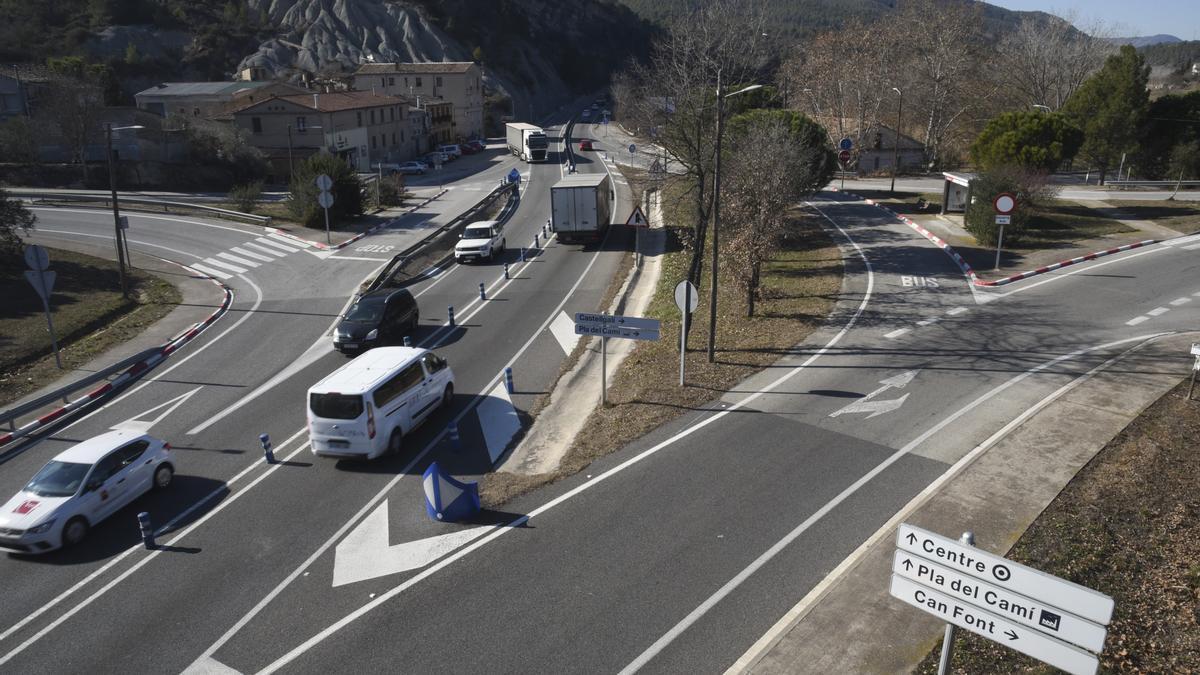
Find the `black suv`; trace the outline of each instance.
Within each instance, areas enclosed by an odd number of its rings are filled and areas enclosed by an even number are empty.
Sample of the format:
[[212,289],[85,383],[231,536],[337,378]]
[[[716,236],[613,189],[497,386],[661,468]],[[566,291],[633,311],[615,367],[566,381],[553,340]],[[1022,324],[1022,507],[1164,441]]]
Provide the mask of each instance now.
[[407,289],[381,289],[360,296],[350,307],[337,326],[334,335],[334,348],[344,353],[353,353],[383,345],[400,343],[405,335],[413,335],[418,324],[419,312],[415,299]]

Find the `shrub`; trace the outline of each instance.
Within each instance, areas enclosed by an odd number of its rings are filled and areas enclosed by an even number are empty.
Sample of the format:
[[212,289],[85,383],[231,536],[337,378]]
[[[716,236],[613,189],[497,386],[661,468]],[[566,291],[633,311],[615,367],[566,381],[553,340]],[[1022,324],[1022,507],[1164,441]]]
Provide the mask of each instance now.
[[230,199],[238,210],[245,213],[253,213],[262,192],[263,185],[262,181],[258,181],[240,185],[233,188],[229,194]]

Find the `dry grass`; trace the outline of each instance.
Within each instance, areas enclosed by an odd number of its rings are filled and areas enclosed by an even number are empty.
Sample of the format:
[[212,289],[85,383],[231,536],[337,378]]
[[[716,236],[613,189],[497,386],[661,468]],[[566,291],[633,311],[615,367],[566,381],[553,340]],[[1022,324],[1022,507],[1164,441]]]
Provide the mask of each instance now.
[[[178,290],[171,284],[148,272],[131,270],[131,299],[121,297],[117,263],[67,250],[49,249],[52,270],[57,273],[51,308],[65,369],[81,366],[110,347],[128,340],[168,313],[182,301]],[[62,372],[55,365],[41,302],[18,268],[14,268],[0,275],[0,297],[6,298],[0,309],[0,405],[16,400],[59,377]]]
[[[1186,402],[1188,384],[1186,380],[1147,409],[1082,469],[1023,535],[1006,557],[1113,596],[1116,606],[1101,661],[1102,672],[1141,673],[1200,673],[1200,499],[1195,488],[1200,462],[1194,440],[1200,433],[1200,401]],[[953,653],[954,673],[1049,673],[1055,670],[968,632],[959,630]],[[935,673],[940,652],[940,644],[920,663],[917,673]]]
[[1169,201],[1109,200],[1108,202],[1119,209],[1122,217],[1126,219],[1151,221],[1182,233],[1192,233],[1200,231],[1200,202],[1175,200]]

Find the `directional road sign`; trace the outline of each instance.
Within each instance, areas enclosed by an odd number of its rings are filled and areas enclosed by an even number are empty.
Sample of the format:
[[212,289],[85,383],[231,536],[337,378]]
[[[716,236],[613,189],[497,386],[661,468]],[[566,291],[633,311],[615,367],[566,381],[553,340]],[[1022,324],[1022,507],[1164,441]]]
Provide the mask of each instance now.
[[660,337],[660,331],[609,325],[577,324],[575,326],[575,334],[620,339],[628,339],[648,341],[657,341]]
[[1011,223],[1011,215],[996,215],[995,220],[996,224],[1001,225],[1007,225]]
[[982,550],[905,523],[898,528],[897,546],[902,550],[1041,602],[1099,624],[1107,625],[1111,619],[1115,604],[1111,597],[1085,587],[1009,560]]
[[891,578],[890,595],[943,620],[1028,655],[1043,662],[1075,675],[1093,675],[1098,668],[1098,658],[1088,652],[955,598],[912,581],[895,573]]
[[657,331],[661,328],[659,320],[640,317],[629,317],[617,315],[611,315],[588,313],[575,313],[575,324],[594,326],[610,326]]

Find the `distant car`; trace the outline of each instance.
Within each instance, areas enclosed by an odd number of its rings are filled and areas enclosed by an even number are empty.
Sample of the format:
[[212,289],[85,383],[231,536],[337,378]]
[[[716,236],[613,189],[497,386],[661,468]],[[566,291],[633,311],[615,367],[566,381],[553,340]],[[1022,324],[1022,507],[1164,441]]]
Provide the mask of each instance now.
[[459,150],[462,155],[472,155],[477,153],[478,151],[476,148],[468,143],[462,143],[457,146]]
[[438,147],[437,150],[448,156],[450,160],[456,159],[462,155],[462,152],[460,148],[457,144],[446,144]]
[[425,173],[427,169],[426,165],[424,163],[417,161],[408,161],[396,165],[395,172],[401,173],[407,175],[421,175]]
[[435,167],[439,164],[446,164],[450,159],[444,154],[439,151],[435,151],[426,154],[421,160],[429,167]]
[[470,261],[484,259],[490,261],[494,260],[497,254],[503,253],[506,244],[502,226],[497,220],[473,222],[465,228],[458,243],[455,247],[454,254],[455,260],[461,264]]
[[593,102],[591,105],[591,109],[593,110],[597,110],[601,107],[599,102]]
[[467,142],[466,146],[467,145],[473,148],[477,152],[481,152],[487,150],[486,145],[482,142],[478,140],[472,140]]
[[579,149],[582,151],[592,151],[593,149],[592,141],[589,139],[584,139],[580,141],[580,145]]
[[16,495],[0,508],[0,548],[25,553],[41,553],[78,544],[85,538],[89,530],[146,492],[167,487],[172,482],[175,468],[170,445],[164,441],[132,430],[116,430],[94,437],[68,448],[46,464]]
[[419,311],[416,301],[407,289],[378,289],[360,296],[350,307],[337,326],[334,332],[333,345],[336,350],[345,354],[351,354],[383,345],[401,343],[405,335],[412,336],[419,325]]

